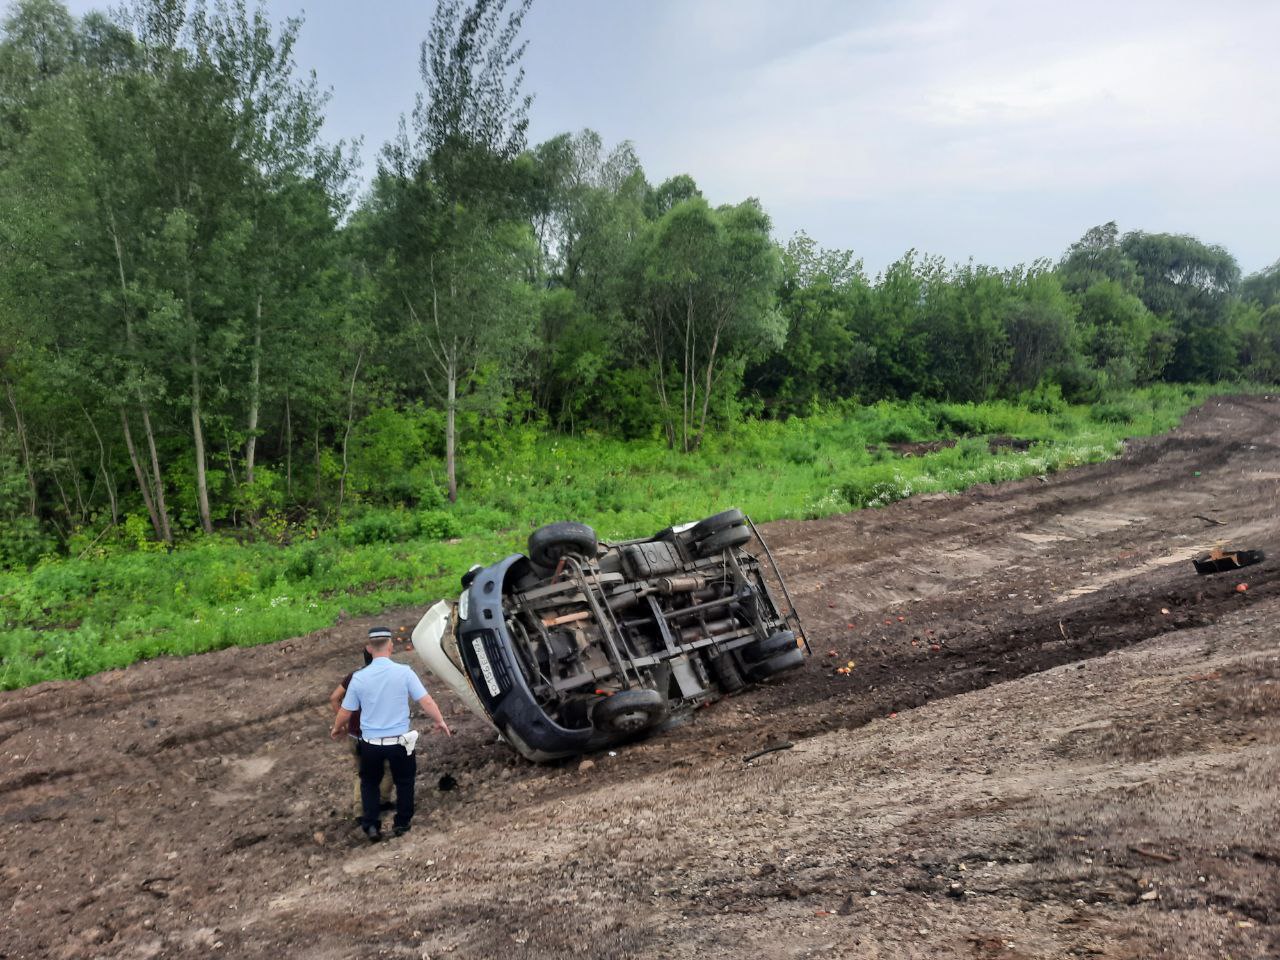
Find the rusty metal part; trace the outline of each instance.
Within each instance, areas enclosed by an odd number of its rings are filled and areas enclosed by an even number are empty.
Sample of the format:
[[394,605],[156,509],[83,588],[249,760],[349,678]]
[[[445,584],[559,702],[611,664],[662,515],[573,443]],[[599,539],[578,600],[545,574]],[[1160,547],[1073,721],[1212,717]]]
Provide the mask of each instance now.
[[669,594],[671,593],[699,591],[705,589],[707,585],[706,576],[696,575],[665,577],[658,580],[658,587],[661,592]]
[[694,624],[680,629],[679,634],[682,642],[690,642],[703,637],[709,637],[735,630],[738,625],[732,617],[723,619]]
[[624,688],[630,687],[631,683],[627,676],[629,664],[635,681],[638,685],[644,685],[639,673],[629,657],[624,657],[615,640],[615,633],[618,640],[625,644],[625,638],[617,621],[607,603],[601,604],[592,590],[583,567],[576,558],[566,555],[565,559],[575,580],[579,585],[589,605],[609,649],[613,656],[613,666],[617,669]]
[[544,626],[551,627],[590,619],[591,615],[591,611],[585,610],[577,612],[549,618],[543,618],[542,622]]

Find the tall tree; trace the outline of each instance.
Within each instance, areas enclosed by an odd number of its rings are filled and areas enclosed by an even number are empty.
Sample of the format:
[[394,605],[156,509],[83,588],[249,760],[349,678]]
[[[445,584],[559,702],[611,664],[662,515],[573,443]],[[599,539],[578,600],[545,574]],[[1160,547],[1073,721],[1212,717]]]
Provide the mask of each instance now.
[[1243,299],[1256,303],[1265,309],[1280,303],[1280,260],[1272,265],[1245,278],[1241,286],[1241,295]]
[[535,264],[516,159],[524,148],[530,97],[522,93],[524,44],[518,34],[532,0],[519,0],[510,11],[506,0],[446,0],[437,5],[429,35],[421,47],[420,71],[424,88],[408,123],[402,123],[400,136],[383,150],[370,215],[384,251],[379,270],[388,307],[404,316],[405,345],[413,349],[419,371],[444,404],[447,488],[450,501],[457,499],[457,421],[462,388],[477,388],[477,372],[489,369],[487,398],[514,372],[514,363],[527,349],[533,310],[522,286]]
[[1012,393],[1037,387],[1054,369],[1070,360],[1076,341],[1075,317],[1079,308],[1065,293],[1057,275],[1049,270],[1047,263],[1041,262],[1024,274],[1020,271],[1013,271],[1010,276],[1010,292],[1006,302],[1004,321],[1010,349],[1009,386]]
[[1236,350],[1229,322],[1230,303],[1240,284],[1240,270],[1234,258],[1223,247],[1207,244],[1187,235],[1153,234],[1136,231],[1125,235],[1122,241],[1123,251],[1134,263],[1142,282],[1141,297],[1149,310],[1172,321],[1177,337],[1168,373],[1176,380],[1219,379],[1235,375]]
[[699,196],[676,203],[654,226],[638,254],[639,295],[635,310],[641,337],[651,353],[656,392],[665,415],[668,444],[686,452],[698,449],[706,430],[713,395],[728,379],[735,393],[746,362],[783,343],[786,325],[773,299],[781,271],[780,256],[769,235],[770,220],[755,200],[714,210]]
[[1137,296],[1128,292],[1116,281],[1105,280],[1092,285],[1080,295],[1080,327],[1083,352],[1095,368],[1105,374],[1103,386],[1124,388],[1148,383],[1159,377],[1168,361],[1173,344],[1173,333],[1168,322],[1153,314]]
[[1110,281],[1117,283],[1127,292],[1136,293],[1141,287],[1141,279],[1136,265],[1124,248],[1117,223],[1111,222],[1090,228],[1081,239],[1070,246],[1058,265],[1057,271],[1065,288],[1072,292],[1080,292],[1097,282]]
[[855,317],[867,310],[872,291],[861,266],[850,251],[822,250],[803,232],[792,238],[785,251],[778,300],[787,330],[784,348],[773,353],[749,370],[747,388],[775,399],[781,411],[800,414],[822,402],[858,395],[865,387],[864,378],[875,352],[854,328]]
[[528,378],[530,394],[558,426],[572,430],[581,422],[603,427],[616,419],[611,400],[626,391],[615,380],[632,367],[625,341],[626,266],[645,224],[644,208],[649,188],[631,145],[625,142],[607,152],[598,134],[587,130],[573,136],[563,134],[532,150],[534,170],[531,198],[532,219],[541,254],[541,267],[536,283],[547,291],[540,301],[538,341]]

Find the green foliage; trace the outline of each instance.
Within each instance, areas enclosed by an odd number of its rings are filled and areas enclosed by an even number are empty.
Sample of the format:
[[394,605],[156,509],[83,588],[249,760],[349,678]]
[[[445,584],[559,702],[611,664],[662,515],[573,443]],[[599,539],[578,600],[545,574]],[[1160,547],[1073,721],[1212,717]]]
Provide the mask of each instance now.
[[713,210],[699,195],[674,203],[648,231],[638,247],[634,269],[638,295],[632,313],[637,326],[634,337],[648,351],[669,444],[687,453],[700,447],[718,389],[736,393],[744,363],[778,349],[785,335],[785,323],[772,304],[781,267],[778,252],[769,237],[770,219],[755,200]]
[[349,444],[349,483],[352,490],[367,499],[391,504],[440,506],[443,502],[442,465],[440,461],[443,419],[439,413],[417,404],[406,409],[378,408],[354,425]]
[[20,568],[33,564],[43,557],[51,555],[56,551],[57,543],[56,539],[44,529],[36,517],[25,516],[17,516],[4,523],[0,543],[0,569],[11,567]]
[[1245,278],[1241,287],[1241,295],[1243,300],[1256,304],[1265,310],[1280,304],[1280,260],[1270,266]]
[[1036,390],[1023,394],[1019,399],[1019,403],[1031,412],[1041,414],[1060,413],[1067,409],[1061,386],[1055,382],[1040,385]]
[[1141,297],[1149,310],[1156,315],[1169,318],[1177,335],[1170,364],[1171,379],[1187,381],[1216,381],[1236,374],[1233,338],[1228,322],[1230,304],[1240,285],[1240,270],[1234,258],[1222,247],[1205,243],[1187,235],[1153,234],[1136,231],[1124,236],[1121,243],[1124,254],[1132,260],[1142,281]]
[[[470,454],[480,463],[473,499],[433,510],[367,508],[334,530],[296,534],[280,542],[201,538],[169,552],[150,550],[145,519],[126,520],[144,549],[128,546],[128,533],[101,557],[46,559],[31,569],[0,573],[0,687],[85,675],[163,654],[181,654],[270,641],[331,624],[340,609],[355,614],[423,603],[458,590],[457,578],[468,566],[522,550],[529,531],[540,524],[568,518],[590,522],[605,539],[639,536],[737,503],[758,520],[820,516],[857,507],[877,507],[916,493],[944,492],[1031,475],[1112,456],[1122,435],[1168,429],[1206,389],[1164,387],[1116,398],[1125,420],[1098,417],[1099,407],[1064,407],[1047,414],[1004,402],[983,405],[887,403],[833,409],[784,422],[759,420],[736,424],[690,455],[672,451],[661,440],[627,441],[601,436],[575,439],[519,426],[497,434],[488,448]],[[964,433],[955,446],[916,456],[901,456],[882,446],[875,456],[867,450],[895,435],[923,442]],[[1011,434],[1034,442],[1026,452],[988,453],[987,434]]]

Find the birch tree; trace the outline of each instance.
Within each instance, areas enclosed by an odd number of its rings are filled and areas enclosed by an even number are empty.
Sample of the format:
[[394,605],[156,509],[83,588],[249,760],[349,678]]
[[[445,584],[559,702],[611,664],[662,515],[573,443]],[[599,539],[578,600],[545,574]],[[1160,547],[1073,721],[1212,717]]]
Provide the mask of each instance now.
[[652,228],[646,242],[639,248],[637,305],[635,312],[640,340],[650,353],[656,393],[664,414],[668,444],[687,453],[699,447],[707,428],[713,397],[726,379],[737,386],[746,362],[782,345],[787,330],[773,300],[782,269],[779,252],[769,237],[769,218],[754,200],[714,210],[697,195],[674,204]]
[[[521,25],[532,0],[519,0],[509,10],[507,0],[441,0],[421,49],[420,70],[424,88],[398,137],[383,150],[370,216],[382,251],[380,270],[387,308],[403,316],[402,335],[426,389],[444,405],[447,491],[450,502],[457,500],[458,414],[464,390],[489,411],[529,346],[534,310],[525,282],[536,262],[536,249],[523,213],[516,159],[524,148],[530,97],[523,94]],[[482,390],[476,374],[487,371]]]

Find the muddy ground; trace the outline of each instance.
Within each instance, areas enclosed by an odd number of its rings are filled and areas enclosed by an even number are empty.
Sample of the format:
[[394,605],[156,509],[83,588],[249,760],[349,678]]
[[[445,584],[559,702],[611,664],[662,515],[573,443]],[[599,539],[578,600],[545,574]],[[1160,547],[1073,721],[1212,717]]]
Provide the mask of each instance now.
[[[366,620],[269,646],[145,664],[88,679],[0,695],[0,957],[677,957],[1247,958],[1280,956],[1280,634],[1280,401],[1258,397],[1209,401],[1168,436],[1134,442],[1118,462],[953,496],[931,496],[821,521],[775,523],[766,530],[805,615],[815,654],[800,673],[702,710],[691,725],[587,763],[535,768],[511,755],[439,688],[457,736],[425,738],[419,776],[420,816],[409,836],[370,846],[351,827],[349,756],[327,738],[327,693],[354,662]],[[1234,574],[1197,578],[1189,557],[1218,544],[1269,549],[1273,559]],[[786,739],[795,746],[744,764],[744,755]],[[380,617],[408,627],[420,609]],[[459,783],[450,793],[436,789],[445,772]]]

